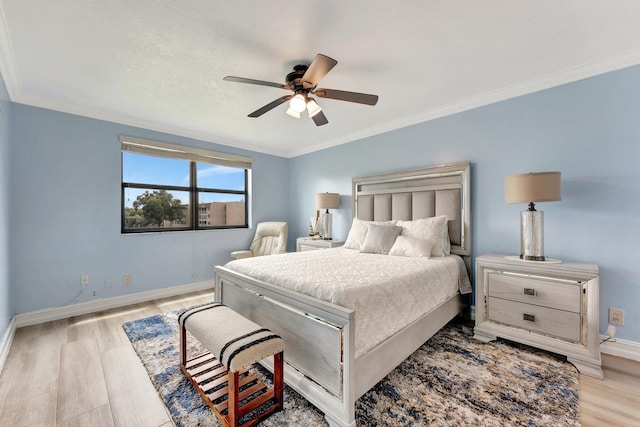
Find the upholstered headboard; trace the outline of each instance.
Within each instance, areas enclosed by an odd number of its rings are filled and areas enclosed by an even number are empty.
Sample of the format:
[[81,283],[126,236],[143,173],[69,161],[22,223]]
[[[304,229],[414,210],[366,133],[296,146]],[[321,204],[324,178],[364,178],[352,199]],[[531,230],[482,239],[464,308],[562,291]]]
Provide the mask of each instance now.
[[353,178],[353,214],[360,219],[380,221],[395,220],[411,220],[443,215],[447,215],[451,245],[451,252],[463,256],[470,256],[471,252],[470,237],[471,239],[470,162],[459,163]]

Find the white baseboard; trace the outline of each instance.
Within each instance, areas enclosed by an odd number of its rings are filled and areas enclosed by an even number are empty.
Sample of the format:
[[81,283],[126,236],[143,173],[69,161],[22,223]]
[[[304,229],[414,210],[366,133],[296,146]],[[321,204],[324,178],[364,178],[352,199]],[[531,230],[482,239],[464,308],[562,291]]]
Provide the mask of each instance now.
[[23,327],[67,318],[106,310],[178,295],[208,289],[213,289],[215,284],[214,280],[200,282],[126,295],[86,302],[55,308],[39,310],[15,315],[15,328]]
[[2,372],[4,365],[9,353],[13,340],[15,334],[16,326],[15,315],[11,320],[0,344],[0,373]]
[[[615,338],[613,341],[608,341],[601,344],[600,347],[601,353],[635,361],[640,362],[640,343]],[[609,337],[605,336],[599,337],[603,340]]]

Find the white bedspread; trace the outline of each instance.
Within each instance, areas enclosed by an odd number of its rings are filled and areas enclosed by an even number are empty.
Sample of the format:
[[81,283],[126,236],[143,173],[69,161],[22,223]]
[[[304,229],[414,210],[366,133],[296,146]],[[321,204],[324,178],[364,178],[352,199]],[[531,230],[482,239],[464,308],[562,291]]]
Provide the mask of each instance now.
[[428,259],[361,253],[357,250],[340,248],[334,248],[249,258],[233,261],[226,264],[229,269],[255,278],[355,310],[355,357],[358,357],[458,292],[465,293],[472,291],[462,259],[456,255]]

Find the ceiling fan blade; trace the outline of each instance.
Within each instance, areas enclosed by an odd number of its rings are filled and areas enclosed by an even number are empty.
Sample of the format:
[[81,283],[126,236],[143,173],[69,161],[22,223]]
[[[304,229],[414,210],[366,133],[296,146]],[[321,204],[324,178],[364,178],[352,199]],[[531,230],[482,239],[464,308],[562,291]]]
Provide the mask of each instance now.
[[271,82],[259,80],[245,78],[232,76],[227,76],[222,79],[228,81],[242,83],[274,87],[289,90],[293,90],[290,86],[278,83]]
[[283,103],[292,98],[293,95],[287,95],[282,97],[275,100],[268,104],[249,114],[248,117],[250,117],[255,118],[260,116]]
[[328,121],[326,117],[322,111],[321,111],[312,117],[312,118],[316,126],[320,126],[324,125],[328,123]]
[[318,83],[337,63],[337,61],[323,54],[317,54],[316,56],[301,79],[304,88],[307,89],[315,87]]
[[319,97],[339,100],[363,104],[375,106],[378,100],[378,95],[373,95],[361,93],[337,90],[330,89],[326,89],[322,88],[317,90],[312,93]]

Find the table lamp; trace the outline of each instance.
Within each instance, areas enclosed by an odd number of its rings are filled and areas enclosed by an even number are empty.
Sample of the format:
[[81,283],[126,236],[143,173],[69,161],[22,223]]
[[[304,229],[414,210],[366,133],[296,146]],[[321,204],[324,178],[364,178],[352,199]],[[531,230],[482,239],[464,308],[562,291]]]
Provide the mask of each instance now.
[[544,219],[543,212],[535,209],[535,202],[561,201],[561,172],[537,172],[509,176],[505,177],[505,202],[509,204],[516,203],[529,203],[528,209],[521,212],[520,235],[521,241],[520,248],[520,258],[529,261],[545,261],[544,250]]
[[316,193],[316,209],[326,209],[326,212],[322,213],[320,220],[321,225],[320,228],[321,237],[325,240],[331,240],[332,222],[332,216],[328,209],[337,209],[339,206],[339,193],[330,193]]

